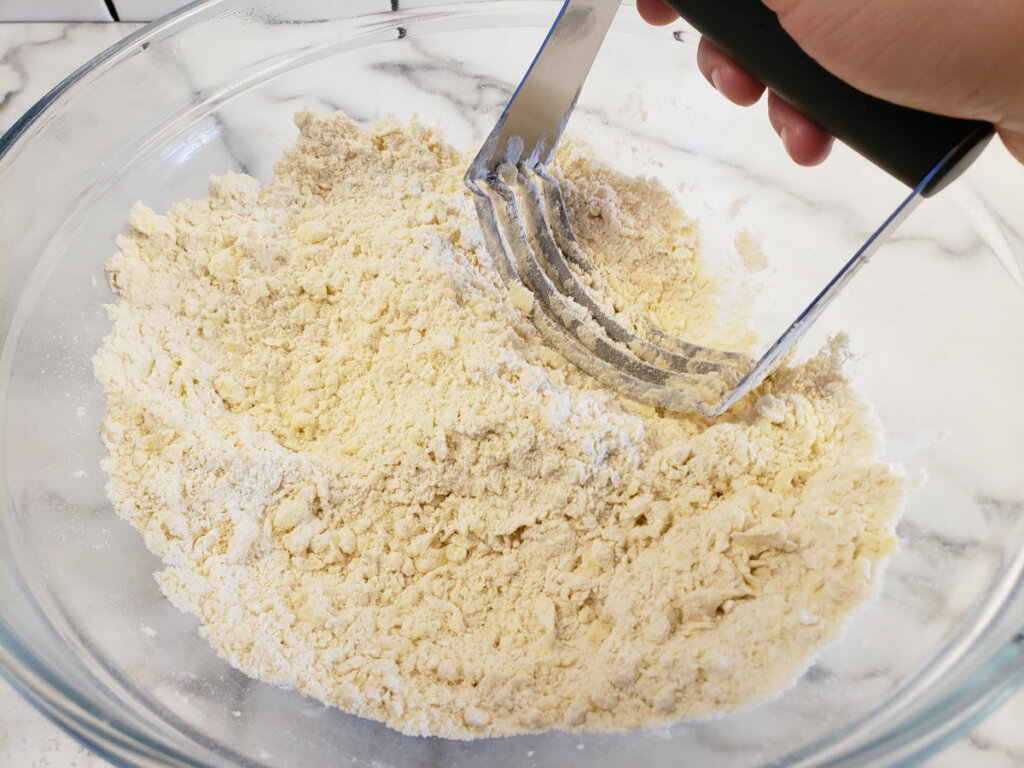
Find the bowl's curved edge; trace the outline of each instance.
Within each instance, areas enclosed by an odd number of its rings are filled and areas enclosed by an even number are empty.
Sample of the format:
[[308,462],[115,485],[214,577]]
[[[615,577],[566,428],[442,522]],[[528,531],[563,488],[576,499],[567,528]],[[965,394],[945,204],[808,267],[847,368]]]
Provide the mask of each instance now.
[[205,0],[193,0],[187,4],[155,20],[132,32],[85,63],[65,78],[31,106],[0,138],[0,162],[16,141],[40,116],[45,110],[63,94],[87,76],[115,63],[131,49],[138,45],[146,46],[149,40],[163,32],[166,28],[195,13],[210,3]]

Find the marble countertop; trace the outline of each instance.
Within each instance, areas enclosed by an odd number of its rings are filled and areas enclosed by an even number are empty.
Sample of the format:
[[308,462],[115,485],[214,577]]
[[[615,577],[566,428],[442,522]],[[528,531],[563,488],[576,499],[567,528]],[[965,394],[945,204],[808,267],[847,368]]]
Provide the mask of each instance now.
[[[81,64],[139,26],[128,23],[0,23],[0,131],[5,130],[42,95]],[[40,715],[7,684],[0,679],[0,765],[16,768],[42,767],[95,768],[107,764]],[[1022,690],[970,733],[925,762],[926,768],[949,768],[964,766],[975,768],[1008,768],[1024,765],[1024,694]]]

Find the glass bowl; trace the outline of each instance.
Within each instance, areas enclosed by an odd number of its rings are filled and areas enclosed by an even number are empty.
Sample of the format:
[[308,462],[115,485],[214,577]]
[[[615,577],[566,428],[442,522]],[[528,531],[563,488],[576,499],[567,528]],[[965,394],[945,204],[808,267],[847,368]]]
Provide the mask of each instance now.
[[[553,20],[558,4],[536,0],[455,3],[220,0],[191,6],[132,35],[62,82],[0,140],[0,404],[3,434],[0,557],[0,661],[6,676],[47,715],[105,757],[126,765],[603,766],[896,765],[922,758],[978,720],[1024,680],[1024,295],[1024,170],[995,144],[955,186],[926,202],[829,310],[804,345],[805,355],[838,330],[851,337],[856,381],[887,430],[884,456],[918,480],[899,527],[902,548],[890,561],[877,596],[789,688],[770,701],[723,717],[616,735],[547,734],[466,742],[407,737],[287,691],[248,679],[219,658],[197,634],[197,622],[166,602],[151,575],[159,563],[105,499],[98,428],[105,402],[90,360],[106,331],[104,262],[136,199],[159,211],[178,199],[203,196],[209,174],[243,170],[266,182],[279,153],[296,138],[291,115],[303,106],[340,109],[361,122],[391,114],[441,125],[453,143],[468,150],[487,133]],[[599,57],[569,127],[619,168],[660,178],[700,223],[706,257],[738,284],[758,291],[752,313],[769,340],[906,193],[898,184],[841,147],[824,166],[809,170],[790,165],[759,109],[743,112],[705,86],[694,64],[695,34],[683,24],[654,30],[624,6]],[[745,231],[759,241],[770,267],[756,274],[745,272],[733,240]]]

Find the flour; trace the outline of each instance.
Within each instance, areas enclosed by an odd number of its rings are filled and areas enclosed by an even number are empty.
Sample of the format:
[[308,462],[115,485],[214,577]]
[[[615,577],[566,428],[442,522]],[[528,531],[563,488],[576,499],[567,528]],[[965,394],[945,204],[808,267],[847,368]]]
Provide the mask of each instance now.
[[762,271],[768,267],[768,259],[761,246],[749,230],[744,229],[737,234],[734,240],[734,247],[741,258],[746,269],[751,272],[757,272]]
[[[841,371],[838,343],[803,365],[784,369],[720,420],[662,413],[603,390],[544,344],[492,270],[461,174],[469,162],[431,129],[382,121],[363,129],[343,116],[302,112],[298,146],[286,153],[267,189],[242,174],[212,178],[209,198],[175,204],[164,217],[138,204],[108,266],[113,327],[94,362],[109,399],[103,430],[110,499],[167,565],[157,576],[166,596],[202,621],[202,634],[235,668],[409,733],[465,738],[544,730],[620,730],[728,710],[768,698],[794,677],[872,590],[880,567],[895,545],[893,526],[905,485],[898,470],[877,461],[878,426]],[[579,238],[616,292],[667,329],[700,343],[728,342],[707,319],[715,315],[714,280],[697,260],[697,231],[655,182],[622,177],[576,146],[560,166]]]

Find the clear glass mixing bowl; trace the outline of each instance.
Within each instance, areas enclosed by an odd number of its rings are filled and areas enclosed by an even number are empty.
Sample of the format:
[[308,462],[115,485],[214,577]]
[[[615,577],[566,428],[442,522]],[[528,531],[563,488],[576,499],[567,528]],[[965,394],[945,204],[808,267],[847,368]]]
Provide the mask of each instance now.
[[[3,428],[0,654],[4,674],[41,710],[103,755],[127,765],[603,766],[895,765],[921,758],[977,720],[1024,680],[1024,295],[1024,170],[994,145],[957,185],[924,204],[825,316],[804,348],[812,349],[830,333],[847,330],[858,355],[854,374],[887,429],[886,455],[919,481],[899,528],[903,548],[892,558],[879,594],[791,687],[771,701],[722,718],[618,735],[549,734],[464,743],[404,736],[234,672],[196,635],[197,622],[166,603],[150,574],[159,566],[133,529],[115,516],[105,498],[98,429],[104,402],[89,361],[106,330],[104,262],[136,199],[160,211],[178,199],[204,195],[208,174],[240,169],[266,181],[279,154],[296,136],[290,115],[305,105],[343,110],[360,121],[391,114],[439,123],[456,145],[471,148],[490,128],[555,16],[557,4],[535,0],[463,3],[302,0],[223,0],[195,6],[137,32],[83,68],[47,96],[0,141],[0,404]],[[753,313],[770,337],[905,194],[900,186],[843,149],[817,170],[797,169],[786,160],[762,114],[732,108],[704,85],[694,65],[695,35],[684,26],[651,29],[623,7],[569,126],[621,168],[658,176],[701,223],[706,253],[737,282],[759,290]],[[771,267],[745,275],[732,239],[746,229],[760,242]]]

